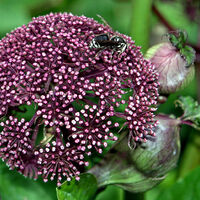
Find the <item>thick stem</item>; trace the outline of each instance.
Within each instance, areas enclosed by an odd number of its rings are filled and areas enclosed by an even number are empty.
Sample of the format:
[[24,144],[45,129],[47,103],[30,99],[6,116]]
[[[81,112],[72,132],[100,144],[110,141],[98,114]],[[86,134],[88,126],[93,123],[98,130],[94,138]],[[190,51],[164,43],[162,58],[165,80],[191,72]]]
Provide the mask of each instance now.
[[172,125],[176,125],[177,126],[182,124],[182,122],[180,118],[172,118],[165,114],[162,114],[160,113],[156,116],[160,119],[165,120],[170,120]]
[[194,123],[188,120],[184,121],[183,119],[181,122],[181,124],[185,124],[190,126],[194,125],[192,124]]

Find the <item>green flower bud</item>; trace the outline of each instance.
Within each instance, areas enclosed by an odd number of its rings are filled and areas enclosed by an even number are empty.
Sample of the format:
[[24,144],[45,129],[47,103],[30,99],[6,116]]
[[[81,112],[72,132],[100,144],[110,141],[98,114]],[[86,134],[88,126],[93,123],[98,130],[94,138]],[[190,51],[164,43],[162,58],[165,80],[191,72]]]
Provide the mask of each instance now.
[[138,170],[144,173],[145,175],[150,176],[154,176],[159,177],[163,176],[172,169],[176,166],[176,163],[179,157],[180,151],[180,141],[179,136],[180,126],[179,128],[180,121],[177,119],[170,118],[166,115],[162,115],[158,117],[159,124],[156,128],[156,137],[152,137],[148,139],[146,143],[142,144],[135,149],[133,154],[132,155],[132,159],[136,166]]
[[169,38],[169,42],[165,42],[154,46],[149,49],[146,54],[145,57],[151,61],[155,66],[159,74],[160,93],[167,94],[173,93],[183,88],[193,79],[194,75],[194,65],[193,65],[195,58],[195,51],[189,46],[185,44],[187,37],[185,32],[180,31],[175,34],[168,34]]
[[112,184],[117,185],[122,188],[128,191],[133,192],[142,192],[150,189],[154,186],[158,184],[164,179],[166,174],[172,169],[176,166],[177,161],[179,157],[180,150],[179,133],[180,128],[179,127],[180,121],[177,119],[168,118],[170,117],[164,115],[157,117],[159,124],[156,128],[156,137],[149,138],[145,144],[138,145],[135,149],[130,149],[127,144],[128,137],[124,137],[106,156],[100,163],[88,171],[96,176],[99,186],[100,187]]

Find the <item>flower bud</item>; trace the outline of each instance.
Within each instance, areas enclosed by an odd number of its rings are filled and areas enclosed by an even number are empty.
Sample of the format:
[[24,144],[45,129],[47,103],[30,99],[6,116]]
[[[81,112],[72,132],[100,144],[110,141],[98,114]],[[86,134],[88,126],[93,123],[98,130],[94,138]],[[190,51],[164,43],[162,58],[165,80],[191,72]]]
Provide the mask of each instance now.
[[130,149],[127,145],[127,137],[120,141],[106,156],[101,162],[90,170],[90,173],[92,173],[96,176],[98,181],[99,187],[108,185],[109,184],[114,184],[119,186],[122,188],[131,192],[142,192],[150,189],[154,186],[160,183],[165,177],[166,173],[175,167],[180,154],[179,129],[180,131],[179,124],[180,124],[179,120],[170,118],[167,116],[164,115],[157,117],[159,124],[156,128],[156,137],[149,136],[149,140],[147,140],[146,144],[142,144],[136,147],[136,149]]
[[180,126],[179,128],[180,121],[177,119],[170,118],[165,115],[162,115],[158,117],[159,124],[156,128],[156,137],[148,137],[148,139],[146,143],[142,144],[136,148],[132,154],[132,159],[138,169],[143,173],[148,176],[154,176],[159,177],[163,176],[169,171],[176,166],[176,163],[179,157],[180,151],[180,141],[179,136]]
[[193,63],[195,58],[195,51],[190,47],[186,45],[185,46],[186,39],[187,37],[185,32],[183,32],[179,31],[178,33],[177,31],[177,36],[174,34],[169,34],[169,42],[165,42],[154,46],[149,49],[146,54],[146,58],[150,60],[155,66],[159,74],[160,92],[160,93],[167,94],[173,93],[179,90],[184,88],[192,79],[194,75],[194,67]]

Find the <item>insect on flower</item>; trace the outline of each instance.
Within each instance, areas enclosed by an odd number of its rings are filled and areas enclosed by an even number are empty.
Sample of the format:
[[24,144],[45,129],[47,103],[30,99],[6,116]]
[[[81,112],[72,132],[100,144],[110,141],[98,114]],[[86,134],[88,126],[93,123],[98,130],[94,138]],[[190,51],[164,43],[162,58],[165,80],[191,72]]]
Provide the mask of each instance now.
[[113,50],[113,55],[116,52],[120,53],[119,54],[119,55],[125,51],[127,47],[127,43],[124,38],[115,35],[110,38],[108,34],[101,34],[96,36],[95,36],[90,43],[90,48],[102,49],[102,50],[106,49],[110,49]]
[[[69,13],[51,13],[47,15],[34,18],[31,22],[16,29],[0,40],[0,117],[6,118],[0,124],[0,157],[11,169],[15,169],[26,176],[32,177],[36,179],[38,175],[42,176],[44,181],[57,179],[57,186],[65,179],[69,182],[73,177],[79,181],[79,175],[85,171],[84,166],[89,165],[84,155],[97,156],[95,152],[102,155],[109,141],[116,141],[120,133],[116,133],[123,125],[127,127],[130,137],[130,144],[137,142],[145,142],[148,135],[155,136],[154,129],[156,123],[154,119],[154,114],[158,96],[158,81],[159,75],[152,64],[141,55],[140,48],[127,36],[113,31],[111,27],[103,25],[92,19],[84,16],[76,16]],[[34,111],[29,119],[18,120],[17,109],[24,105],[29,106],[34,104]],[[92,59],[91,55],[97,54],[105,49],[100,59]],[[123,95],[131,89],[134,94],[125,99]],[[107,58],[112,57],[112,53],[116,54],[113,62]],[[123,52],[123,59],[117,56]],[[112,117],[116,118],[116,123],[112,122]],[[124,109],[119,111],[122,105]],[[118,124],[118,120],[123,124]]]
[[[106,33],[102,33],[104,34],[97,35],[92,39],[89,45],[90,48],[102,49],[101,50],[98,54],[104,50],[107,49],[111,49],[113,55],[116,51],[118,54],[118,56],[123,53],[126,49],[128,45],[125,39],[122,37],[115,35],[111,37]],[[97,16],[100,18],[110,29],[110,27],[106,21],[99,15]]]

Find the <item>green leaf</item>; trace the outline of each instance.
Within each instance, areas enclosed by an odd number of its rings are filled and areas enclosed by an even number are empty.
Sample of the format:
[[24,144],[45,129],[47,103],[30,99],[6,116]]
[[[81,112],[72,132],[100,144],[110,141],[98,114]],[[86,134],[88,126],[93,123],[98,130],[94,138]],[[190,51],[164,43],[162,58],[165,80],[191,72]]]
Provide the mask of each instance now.
[[183,48],[184,47],[188,37],[187,34],[188,33],[182,30],[178,30],[174,32],[168,34],[169,39],[173,46],[177,47],[178,50],[179,48],[179,50]]
[[192,63],[193,65],[195,58],[195,52],[193,48],[187,45],[185,45],[186,43],[187,37],[187,33],[185,31],[179,30],[174,33],[169,33],[168,36],[170,41],[172,45],[176,47],[180,52],[181,56],[184,58],[187,63],[187,67],[191,66]]
[[190,125],[199,130],[200,130],[200,106],[197,101],[195,101],[192,97],[188,96],[184,97],[182,96],[175,102],[176,106],[177,106],[181,107],[184,112],[183,116],[180,118],[185,121],[189,121]]
[[96,192],[97,188],[97,183],[96,179],[92,174],[86,173],[80,175],[80,181],[76,181],[75,178],[71,181],[69,182],[64,182],[61,186],[56,189],[57,193],[58,200],[92,200],[92,198]]
[[173,34],[169,34],[169,39],[173,46],[181,48],[182,47],[182,43],[180,44],[179,45],[180,42],[178,38]]
[[193,65],[195,58],[195,52],[193,48],[187,45],[183,48],[179,50],[181,51],[180,52],[182,56],[183,56],[187,63],[188,68],[192,63]]
[[199,191],[200,185],[200,167],[198,167],[185,177],[186,178],[181,179],[174,184],[170,187],[162,192],[157,199],[158,200],[198,200],[200,199],[200,189]]
[[18,173],[14,170],[9,170],[7,166],[1,161],[0,162],[0,199],[3,200],[36,200],[40,199],[45,200],[55,200],[55,185],[51,183],[40,183],[40,181],[35,181],[25,177]]

